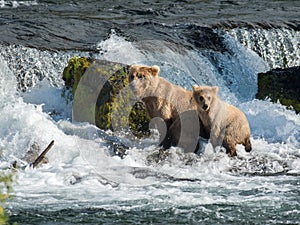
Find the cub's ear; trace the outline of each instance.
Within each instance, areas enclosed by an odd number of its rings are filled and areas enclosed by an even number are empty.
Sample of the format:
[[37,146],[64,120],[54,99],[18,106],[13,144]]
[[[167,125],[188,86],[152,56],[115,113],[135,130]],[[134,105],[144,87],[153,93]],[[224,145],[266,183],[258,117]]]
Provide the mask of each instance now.
[[158,75],[160,71],[160,70],[159,66],[155,65],[151,67],[152,75],[154,76],[158,76]]
[[200,90],[200,86],[196,85],[193,85],[192,87],[193,91],[196,91]]
[[212,89],[215,94],[217,94],[218,90],[219,90],[218,86],[213,86]]

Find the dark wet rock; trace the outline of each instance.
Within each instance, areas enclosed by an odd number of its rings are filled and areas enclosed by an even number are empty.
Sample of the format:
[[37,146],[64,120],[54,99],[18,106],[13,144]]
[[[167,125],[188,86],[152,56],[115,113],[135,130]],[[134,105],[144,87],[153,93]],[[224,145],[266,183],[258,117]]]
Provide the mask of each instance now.
[[278,101],[289,108],[293,108],[298,114],[300,111],[300,66],[292,67],[284,69],[274,69],[265,73],[258,73],[258,92],[256,98],[260,99],[264,99],[268,97],[274,102]]
[[[73,118],[75,114],[77,121],[84,121],[93,123],[98,127],[104,130],[108,130],[109,129],[113,131],[130,128],[133,134],[138,137],[149,135],[149,123],[150,119],[145,109],[144,103],[132,100],[132,96],[128,88],[128,77],[127,75],[129,67],[128,65],[112,62],[81,57],[74,57],[69,60],[68,65],[64,70],[63,75],[63,79],[65,82],[65,88],[71,90],[74,99],[73,104]],[[93,118],[85,116],[91,113]]]
[[216,32],[214,29],[208,27],[204,27],[193,25],[191,25],[183,29],[182,33],[186,39],[186,41],[194,46],[198,49],[210,50],[218,52],[223,52],[221,53],[228,51],[225,44],[224,43],[224,37]]

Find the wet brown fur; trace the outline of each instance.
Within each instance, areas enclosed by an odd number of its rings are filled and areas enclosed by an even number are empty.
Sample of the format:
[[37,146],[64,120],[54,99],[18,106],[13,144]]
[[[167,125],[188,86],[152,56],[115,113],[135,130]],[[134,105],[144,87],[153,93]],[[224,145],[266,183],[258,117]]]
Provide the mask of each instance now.
[[164,120],[167,127],[167,134],[165,139],[161,141],[161,145],[165,148],[169,148],[171,146],[176,146],[179,140],[181,130],[180,128],[179,115],[192,110],[196,111],[196,106],[192,100],[192,92],[174,84],[159,76],[160,67],[156,66],[139,66],[134,64],[130,67],[129,76],[129,85],[135,96],[142,99],[146,106],[146,109],[151,118],[158,117]]
[[245,115],[237,108],[219,99],[217,95],[218,87],[201,86],[193,85],[193,98],[197,105],[199,115],[203,128],[203,134],[210,138],[210,141],[214,148],[218,146],[222,146],[226,148],[226,152],[232,156],[236,156],[236,145],[241,144],[245,146],[245,150],[249,153],[252,149],[250,139],[250,129],[248,121]]

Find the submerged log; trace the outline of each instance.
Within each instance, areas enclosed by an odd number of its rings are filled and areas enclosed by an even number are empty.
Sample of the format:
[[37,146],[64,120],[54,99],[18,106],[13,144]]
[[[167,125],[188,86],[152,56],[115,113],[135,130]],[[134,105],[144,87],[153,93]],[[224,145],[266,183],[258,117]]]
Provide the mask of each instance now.
[[26,154],[26,155],[23,160],[24,160],[28,163],[26,165],[20,166],[18,162],[16,161],[15,160],[12,164],[12,167],[15,169],[20,169],[18,168],[25,169],[28,165],[34,167],[32,168],[36,168],[39,164],[43,164],[48,163],[48,159],[46,158],[46,154],[47,154],[54,144],[54,140],[53,139],[50,143],[41,154],[38,154],[39,150],[40,150],[39,146],[35,143],[31,146],[31,148]]
[[32,164],[33,168],[37,167],[43,160],[45,157],[45,156],[52,147],[54,144],[54,140],[52,140],[45,150],[40,154]]
[[294,67],[283,69],[274,69],[265,73],[258,73],[258,92],[255,98],[261,99],[265,99],[269,97],[273,103],[278,101],[282,104],[286,106],[290,109],[294,109],[296,113],[300,113],[300,66],[296,66],[298,67]]

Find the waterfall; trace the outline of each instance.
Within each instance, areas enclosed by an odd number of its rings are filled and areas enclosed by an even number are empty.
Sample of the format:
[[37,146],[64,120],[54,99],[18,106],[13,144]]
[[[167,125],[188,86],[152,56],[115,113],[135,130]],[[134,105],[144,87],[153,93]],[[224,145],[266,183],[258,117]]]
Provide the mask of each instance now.
[[293,30],[285,28],[277,29],[261,29],[236,28],[229,31],[230,34],[234,37],[241,43],[248,48],[254,51],[267,62],[272,69],[277,67],[284,68],[296,66],[300,66],[300,32]]

